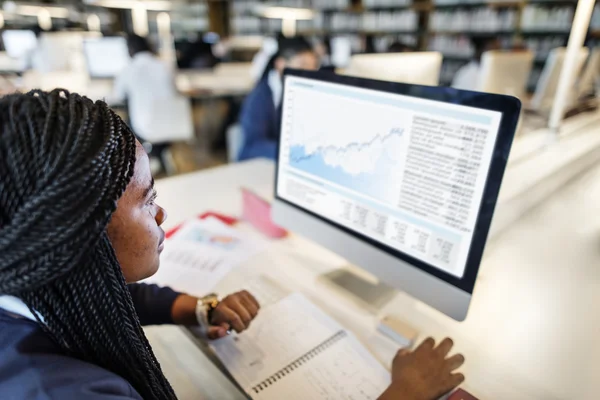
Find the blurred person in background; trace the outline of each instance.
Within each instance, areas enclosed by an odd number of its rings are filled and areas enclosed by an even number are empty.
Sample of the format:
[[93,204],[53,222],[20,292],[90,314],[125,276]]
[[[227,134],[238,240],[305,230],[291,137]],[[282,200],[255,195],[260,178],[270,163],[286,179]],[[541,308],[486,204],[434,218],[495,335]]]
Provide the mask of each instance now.
[[500,45],[498,39],[487,37],[474,37],[470,40],[474,49],[474,55],[470,62],[459,69],[455,75],[451,85],[453,88],[465,90],[477,90],[481,68],[481,60],[483,53],[487,51],[499,49]]
[[363,53],[366,54],[372,54],[377,53],[376,47],[375,44],[375,36],[371,34],[367,34],[364,38],[363,45]]
[[257,81],[261,78],[270,61],[274,54],[276,54],[278,49],[278,42],[286,38],[280,32],[274,37],[264,37],[262,45],[260,49],[254,56],[252,60],[251,74],[253,78]]
[[156,98],[164,99],[175,98],[179,95],[175,85],[175,78],[174,71],[164,62],[157,57],[152,47],[146,38],[131,33],[127,38],[128,48],[132,61],[116,78],[112,96],[109,102],[113,104],[123,103],[127,100],[128,106],[130,123],[135,133],[151,155],[160,158],[167,145],[157,144],[150,146],[153,141],[151,137],[144,137],[144,128],[150,125],[153,121],[152,110],[152,103]]
[[[205,34],[199,31],[195,39],[182,43],[181,46],[178,57],[178,66],[182,69],[204,69],[213,68],[219,61],[213,52],[213,45],[212,40],[219,41],[214,36],[214,34]],[[204,40],[206,35],[212,41],[210,42]]]
[[388,54],[389,53],[397,53],[408,52],[412,52],[416,51],[414,47],[406,44],[401,41],[395,41],[390,44],[387,49]]
[[319,58],[320,62],[320,70],[330,71],[334,71],[335,69],[332,58],[332,41],[330,36],[325,36],[322,41],[318,41],[315,45],[315,51]]
[[256,86],[248,96],[243,104],[240,116],[240,121],[242,129],[243,143],[237,159],[241,160],[261,157],[275,159],[279,134],[280,119],[279,112],[283,94],[283,72],[285,68],[289,68],[309,70],[316,70],[319,66],[319,59],[311,44],[305,38],[298,37],[294,38],[283,38],[279,40],[277,52],[272,56],[264,70],[262,75]]

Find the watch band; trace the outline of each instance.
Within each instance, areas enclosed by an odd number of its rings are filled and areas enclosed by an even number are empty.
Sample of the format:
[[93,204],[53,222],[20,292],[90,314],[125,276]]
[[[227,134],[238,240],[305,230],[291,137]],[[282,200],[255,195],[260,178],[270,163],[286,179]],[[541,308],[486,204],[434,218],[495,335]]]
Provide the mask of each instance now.
[[195,312],[197,321],[200,326],[206,329],[210,326],[210,323],[214,309],[218,306],[219,302],[219,298],[216,294],[212,293],[199,299],[196,305]]
[[208,311],[207,307],[202,299],[198,299],[195,310],[195,313],[197,321],[200,327],[204,329],[207,329],[209,325],[208,318]]

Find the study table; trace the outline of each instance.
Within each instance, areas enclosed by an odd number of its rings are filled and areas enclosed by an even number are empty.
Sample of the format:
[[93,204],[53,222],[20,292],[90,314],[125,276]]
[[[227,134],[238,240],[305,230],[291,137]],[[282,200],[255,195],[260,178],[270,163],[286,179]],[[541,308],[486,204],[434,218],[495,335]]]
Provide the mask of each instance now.
[[[352,302],[350,298],[322,283],[319,276],[344,264],[344,260],[304,238],[292,234],[285,239],[272,242],[267,250],[234,270],[217,285],[216,292],[226,294],[238,290],[251,278],[261,275],[271,278],[287,289],[301,292],[358,337],[377,359],[388,367],[398,346],[376,331],[376,325],[381,315],[392,314],[411,324],[421,332],[420,340],[429,335],[438,340],[446,336],[454,338],[456,349],[466,356],[467,361],[463,369],[466,376],[465,388],[482,399],[592,400],[600,388],[600,383],[591,383],[600,352],[600,344],[595,340],[600,326],[600,313],[592,306],[591,282],[598,288],[598,273],[592,281],[588,275],[598,269],[578,265],[564,266],[565,257],[585,253],[590,260],[589,240],[562,248],[567,238],[572,235],[579,238],[576,225],[568,229],[545,217],[540,220],[519,224],[488,244],[467,321],[459,323],[400,292],[378,315]],[[255,160],[157,181],[158,203],[166,208],[169,216],[164,226],[168,229],[203,212],[211,210],[234,216],[241,215],[240,187],[247,187],[268,199],[272,198],[274,169],[273,163],[265,160]],[[198,353],[196,360],[207,368],[196,378],[191,371],[186,379],[203,388],[218,385],[221,395],[231,399],[243,398],[235,386],[224,383],[224,376],[209,360]],[[162,343],[161,353],[171,352],[176,359],[179,344],[183,345],[184,338]],[[587,221],[586,209],[581,208],[563,216],[559,220]],[[182,329],[161,327],[156,331],[149,330],[153,345],[167,329]],[[253,232],[249,226],[241,224],[240,229]],[[600,184],[595,183],[596,194],[600,195]],[[588,200],[588,207],[597,204]],[[596,331],[586,331],[588,325]],[[595,293],[596,305],[600,297]]]
[[[242,96],[251,91],[255,81],[249,76],[229,75],[211,71],[204,71],[182,70],[177,73],[175,83],[179,92],[193,100],[203,100],[229,96]],[[34,89],[51,90],[55,88],[63,88],[89,97],[93,100],[103,100],[111,98],[114,83],[112,79],[90,79],[85,73],[63,72],[40,73],[29,71],[21,77],[15,77],[14,82],[15,87],[22,91],[28,91]]]

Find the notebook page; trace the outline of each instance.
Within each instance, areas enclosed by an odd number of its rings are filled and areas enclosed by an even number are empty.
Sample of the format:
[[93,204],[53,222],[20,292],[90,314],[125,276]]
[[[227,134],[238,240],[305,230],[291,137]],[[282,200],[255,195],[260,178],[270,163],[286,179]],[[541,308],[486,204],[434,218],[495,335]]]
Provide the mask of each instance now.
[[261,309],[258,316],[252,323],[248,330],[239,335],[234,334],[211,343],[211,347],[228,370],[241,386],[249,393],[251,388],[277,372],[342,330],[341,326],[300,294],[294,293],[275,304]]
[[322,400],[375,400],[384,392],[391,382],[390,373],[351,335],[346,333],[342,338],[334,342],[324,350],[300,365],[290,373],[267,386],[263,385],[259,391],[250,393],[254,400],[303,400],[307,399]]

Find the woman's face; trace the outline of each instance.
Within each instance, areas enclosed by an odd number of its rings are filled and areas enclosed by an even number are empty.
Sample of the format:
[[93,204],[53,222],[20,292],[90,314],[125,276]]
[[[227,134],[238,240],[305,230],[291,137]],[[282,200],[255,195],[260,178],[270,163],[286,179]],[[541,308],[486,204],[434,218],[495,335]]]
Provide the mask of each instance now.
[[287,60],[281,57],[277,59],[276,64],[276,68],[281,75],[284,69],[288,68],[306,70],[317,70],[319,67],[319,60],[315,52],[309,51],[299,53]]
[[116,209],[107,228],[107,232],[126,280],[129,283],[138,281],[153,275],[158,270],[160,253],[162,253],[165,234],[160,226],[166,219],[166,211],[155,203],[156,196],[153,179],[151,175],[148,156],[139,142],[137,142],[136,151],[136,161],[134,169],[134,174],[124,193],[118,201]]

